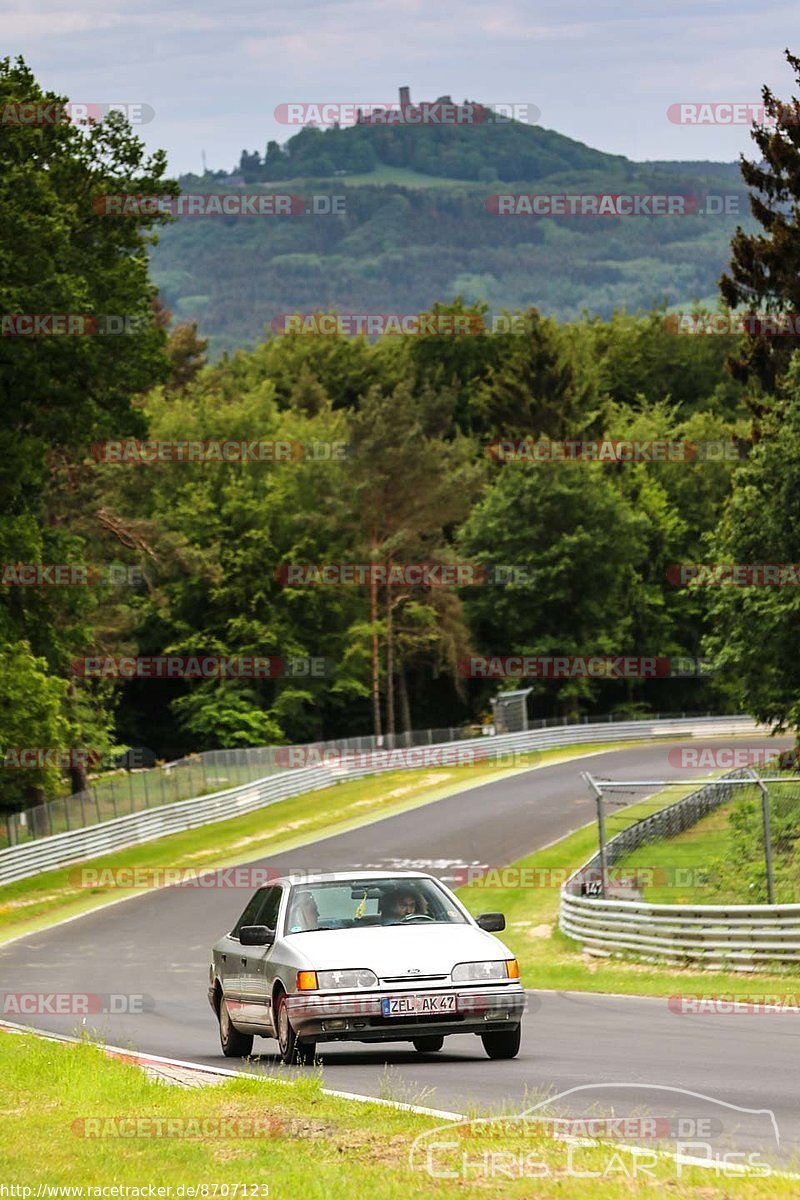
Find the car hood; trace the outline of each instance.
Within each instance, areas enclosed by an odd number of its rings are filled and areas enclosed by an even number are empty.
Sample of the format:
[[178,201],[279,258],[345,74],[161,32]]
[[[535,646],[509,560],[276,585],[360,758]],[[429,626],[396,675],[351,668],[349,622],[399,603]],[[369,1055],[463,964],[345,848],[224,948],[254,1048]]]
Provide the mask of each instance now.
[[359,929],[304,932],[286,937],[286,943],[297,954],[308,960],[308,967],[319,970],[365,968],[372,970],[380,979],[392,976],[440,974],[449,973],[456,964],[465,961],[495,960],[513,957],[505,945],[493,935],[470,925],[429,925],[421,923],[404,926],[370,926]]

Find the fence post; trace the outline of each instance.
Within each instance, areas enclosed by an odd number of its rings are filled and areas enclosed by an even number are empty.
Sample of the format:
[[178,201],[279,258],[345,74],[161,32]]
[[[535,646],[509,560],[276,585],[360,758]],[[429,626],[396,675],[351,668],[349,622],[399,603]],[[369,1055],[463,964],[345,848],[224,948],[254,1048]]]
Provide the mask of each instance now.
[[602,790],[598,787],[590,773],[582,772],[583,777],[595,793],[597,809],[598,835],[600,866],[600,890],[601,897],[605,898],[607,873],[605,828]]
[[761,791],[765,862],[767,886],[767,903],[774,904],[774,889],[769,802],[769,789],[758,776],[754,769],[750,768],[751,775]]

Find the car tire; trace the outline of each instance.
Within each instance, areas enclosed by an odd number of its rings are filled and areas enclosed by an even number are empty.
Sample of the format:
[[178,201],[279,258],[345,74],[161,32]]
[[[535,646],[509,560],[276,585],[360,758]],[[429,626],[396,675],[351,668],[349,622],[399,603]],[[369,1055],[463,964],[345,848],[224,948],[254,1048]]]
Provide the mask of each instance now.
[[444,1042],[444,1037],[440,1035],[430,1035],[413,1039],[413,1045],[416,1050],[421,1053],[430,1053],[438,1051],[442,1049]]
[[497,1060],[514,1058],[519,1053],[521,1038],[521,1024],[511,1029],[480,1034],[486,1054],[491,1059]]
[[254,1035],[243,1034],[235,1028],[231,1020],[226,1000],[221,996],[219,1008],[219,1020],[220,1040],[223,1053],[226,1057],[246,1057],[252,1054]]
[[309,1041],[299,1041],[289,1019],[286,995],[282,990],[276,998],[276,1028],[281,1059],[285,1065],[304,1065],[313,1063],[316,1051],[316,1043]]

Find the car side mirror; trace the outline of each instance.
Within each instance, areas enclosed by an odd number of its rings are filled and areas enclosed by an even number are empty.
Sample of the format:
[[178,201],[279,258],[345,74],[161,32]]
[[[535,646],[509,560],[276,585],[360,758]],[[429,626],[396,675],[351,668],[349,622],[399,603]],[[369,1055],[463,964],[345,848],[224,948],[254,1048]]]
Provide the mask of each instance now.
[[479,914],[476,918],[478,926],[485,931],[493,933],[503,931],[506,926],[505,917],[503,913],[496,912],[492,913],[487,913]]
[[256,925],[242,927],[239,932],[239,938],[241,945],[250,946],[263,946],[272,945],[275,941],[276,931],[264,925]]

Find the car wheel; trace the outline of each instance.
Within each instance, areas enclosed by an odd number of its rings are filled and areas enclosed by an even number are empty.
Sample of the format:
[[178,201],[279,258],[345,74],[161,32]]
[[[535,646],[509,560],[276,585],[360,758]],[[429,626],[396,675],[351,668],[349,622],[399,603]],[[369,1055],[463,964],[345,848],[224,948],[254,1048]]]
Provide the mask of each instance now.
[[521,1024],[511,1029],[495,1032],[488,1032],[481,1035],[482,1042],[487,1055],[491,1059],[512,1059],[518,1054],[521,1038]]
[[313,1062],[316,1051],[316,1042],[299,1041],[289,1019],[286,993],[280,992],[276,1002],[276,1022],[279,1048],[282,1061],[287,1065],[305,1064]]
[[414,1048],[421,1053],[429,1053],[438,1051],[442,1049],[444,1042],[444,1037],[439,1035],[430,1035],[413,1039]]
[[219,1020],[220,1040],[223,1053],[226,1057],[247,1057],[252,1053],[253,1043],[253,1035],[246,1035],[237,1030],[232,1023],[226,1000],[223,996],[220,1001],[219,1012]]

